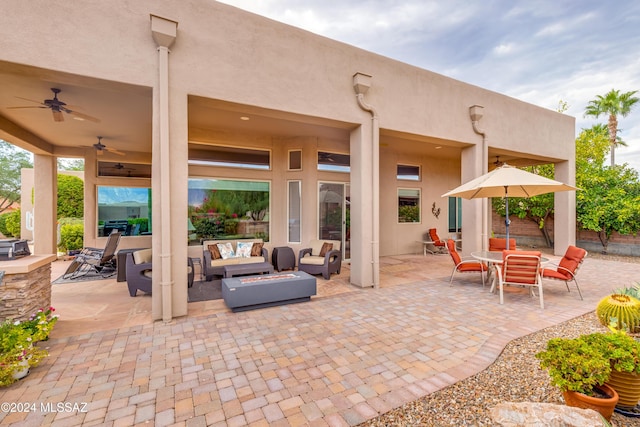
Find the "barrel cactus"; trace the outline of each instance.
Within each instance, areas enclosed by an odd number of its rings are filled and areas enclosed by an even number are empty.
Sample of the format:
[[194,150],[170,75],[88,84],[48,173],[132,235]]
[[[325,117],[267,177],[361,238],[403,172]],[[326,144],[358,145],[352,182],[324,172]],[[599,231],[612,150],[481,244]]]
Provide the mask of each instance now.
[[598,304],[596,310],[596,314],[601,324],[605,326],[609,326],[613,324],[613,326],[620,330],[626,330],[631,333],[636,332],[640,332],[640,300],[629,295],[619,294],[611,294],[601,300]]

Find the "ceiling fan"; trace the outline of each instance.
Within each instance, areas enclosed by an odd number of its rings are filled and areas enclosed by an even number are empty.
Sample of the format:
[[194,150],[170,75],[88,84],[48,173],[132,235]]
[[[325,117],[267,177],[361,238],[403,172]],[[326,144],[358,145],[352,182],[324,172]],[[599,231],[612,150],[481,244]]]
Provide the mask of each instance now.
[[73,110],[64,102],[58,99],[58,94],[62,90],[58,88],[51,88],[54,95],[52,99],[46,99],[42,102],[31,100],[26,98],[18,97],[17,98],[40,104],[40,106],[27,106],[7,107],[11,109],[40,108],[47,108],[52,111],[54,122],[60,122],[64,121],[64,113],[70,114],[79,120],[88,120],[99,124],[100,120],[89,115]]
[[[107,151],[111,153],[123,156],[125,155],[125,153],[117,150],[117,149],[110,148],[104,145],[101,141],[103,137],[101,136],[97,136],[98,140],[98,142],[92,145],[97,151],[97,155],[103,155],[105,151]],[[117,167],[116,167],[116,169],[121,169]],[[124,167],[123,164],[122,167]]]

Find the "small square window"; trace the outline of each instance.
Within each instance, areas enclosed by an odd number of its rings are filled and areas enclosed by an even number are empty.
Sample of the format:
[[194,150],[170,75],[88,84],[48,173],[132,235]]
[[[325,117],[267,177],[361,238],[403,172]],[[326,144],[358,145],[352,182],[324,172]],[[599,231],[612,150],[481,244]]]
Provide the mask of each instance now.
[[420,166],[405,165],[397,164],[397,179],[400,180],[416,181],[420,181]]
[[289,165],[288,169],[291,170],[302,170],[302,154],[301,150],[293,150],[289,151]]

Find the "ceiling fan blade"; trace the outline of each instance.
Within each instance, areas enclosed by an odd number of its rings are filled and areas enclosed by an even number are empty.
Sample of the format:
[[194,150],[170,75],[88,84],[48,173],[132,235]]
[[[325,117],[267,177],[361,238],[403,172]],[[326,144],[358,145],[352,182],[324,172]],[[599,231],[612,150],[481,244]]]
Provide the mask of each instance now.
[[31,102],[38,103],[36,104],[44,105],[39,101],[38,101],[30,99],[17,96],[16,97],[16,98],[24,100]]
[[100,123],[100,120],[96,118],[89,115],[72,110],[65,109],[66,112],[74,116],[84,120],[88,120],[96,123]]
[[48,107],[40,106],[18,106],[14,107],[5,107],[8,109],[25,109],[42,108],[46,108]]
[[53,116],[55,122],[62,122],[64,121],[64,117],[61,111],[58,111],[52,110]]

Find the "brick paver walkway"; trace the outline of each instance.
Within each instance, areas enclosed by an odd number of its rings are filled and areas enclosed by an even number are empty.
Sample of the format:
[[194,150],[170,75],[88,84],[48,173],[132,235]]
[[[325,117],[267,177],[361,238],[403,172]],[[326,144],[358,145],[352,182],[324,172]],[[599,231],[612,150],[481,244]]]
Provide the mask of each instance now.
[[228,311],[178,319],[167,325],[160,322],[46,341],[51,355],[24,380],[0,391],[0,402],[34,404],[28,411],[0,412],[0,424],[10,426],[148,425],[165,426],[347,426],[356,424],[470,376],[491,364],[510,340],[593,310],[598,300],[616,287],[633,284],[637,279],[637,264],[587,259],[579,275],[585,301],[580,301],[576,292],[567,293],[563,283],[554,282],[545,287],[545,310],[540,310],[537,298],[531,299],[524,289],[508,289],[503,306],[473,275],[459,275],[449,287],[450,260],[446,256],[417,256],[387,257],[382,260],[381,289],[363,289],[317,298],[309,302],[238,313]]

